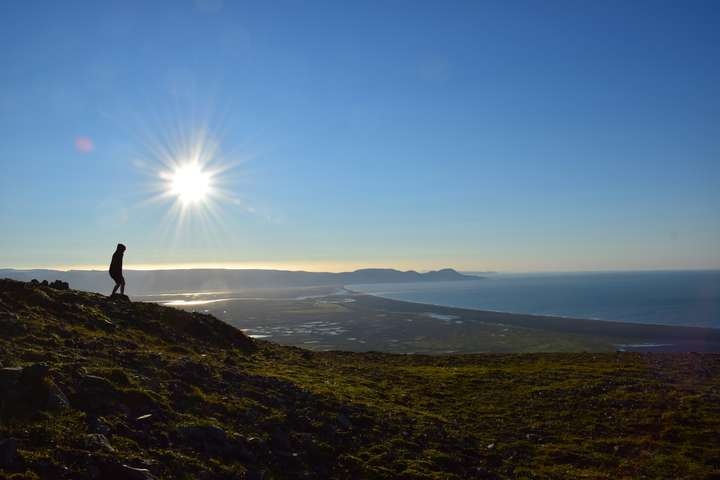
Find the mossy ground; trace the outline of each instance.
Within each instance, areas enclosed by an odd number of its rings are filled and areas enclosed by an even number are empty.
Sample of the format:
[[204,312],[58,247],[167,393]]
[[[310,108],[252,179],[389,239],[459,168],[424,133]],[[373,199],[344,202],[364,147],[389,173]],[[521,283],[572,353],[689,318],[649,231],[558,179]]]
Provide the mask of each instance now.
[[[361,479],[572,478],[720,478],[720,356],[707,354],[643,354],[629,353],[497,354],[454,356],[425,356],[338,352],[313,352],[250,339],[211,317],[148,304],[111,301],[99,295],[37,287],[18,282],[0,281],[0,312],[4,312],[0,349],[0,360],[5,367],[45,362],[50,366],[50,379],[69,397],[70,408],[48,412],[31,408],[0,411],[0,438],[16,437],[22,463],[0,472],[0,478],[93,478],[93,464],[111,460],[150,470],[158,478],[356,478]],[[178,433],[184,426],[219,426],[240,450],[200,448]],[[115,451],[89,450],[84,438],[100,420]]]

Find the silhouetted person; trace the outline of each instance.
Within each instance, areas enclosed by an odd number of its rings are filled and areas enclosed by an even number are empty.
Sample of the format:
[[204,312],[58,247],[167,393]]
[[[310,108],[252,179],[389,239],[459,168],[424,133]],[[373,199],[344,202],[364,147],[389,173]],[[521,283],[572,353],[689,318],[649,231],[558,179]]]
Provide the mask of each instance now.
[[109,270],[109,274],[116,284],[112,292],[111,296],[116,294],[117,289],[120,288],[120,293],[124,295],[125,281],[122,272],[123,256],[126,249],[125,245],[121,244],[118,244],[116,250],[113,254]]

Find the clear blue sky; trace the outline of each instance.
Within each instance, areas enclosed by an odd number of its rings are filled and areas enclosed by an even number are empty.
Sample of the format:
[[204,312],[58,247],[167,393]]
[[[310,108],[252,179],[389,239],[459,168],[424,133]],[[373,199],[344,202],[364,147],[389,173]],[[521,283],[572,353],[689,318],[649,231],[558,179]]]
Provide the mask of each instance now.
[[[106,264],[118,240],[127,244],[126,265],[261,265],[336,270],[366,265],[424,269],[448,266],[463,270],[580,270],[584,269],[720,268],[720,3],[687,1],[309,2],[170,1],[0,2],[0,267],[81,266]],[[242,160],[219,178],[234,199],[216,203],[217,218],[204,223],[202,206],[192,206],[181,228],[174,226],[167,202],[148,202],[154,158],[148,145],[187,140],[177,133],[205,126],[220,143],[219,165]]]

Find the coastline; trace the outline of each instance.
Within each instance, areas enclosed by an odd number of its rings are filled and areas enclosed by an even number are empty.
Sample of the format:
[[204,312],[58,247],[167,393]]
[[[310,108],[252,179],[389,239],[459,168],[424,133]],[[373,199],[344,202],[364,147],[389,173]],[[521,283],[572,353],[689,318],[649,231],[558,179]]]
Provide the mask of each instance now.
[[711,327],[679,326],[580,318],[554,315],[538,315],[475,309],[393,299],[357,291],[343,287],[351,295],[361,297],[370,297],[390,310],[402,309],[417,312],[430,310],[434,313],[442,315],[457,316],[467,320],[545,330],[602,337],[620,337],[626,340],[615,344],[622,351],[689,352],[687,351],[720,352],[720,329]]
[[426,285],[410,284],[359,284],[346,286],[354,291],[404,301],[425,303],[442,306],[527,315],[554,316],[568,318],[672,326],[689,326],[720,329],[720,271],[709,270],[701,272],[642,272],[555,274],[510,274],[476,282],[440,283]]
[[[198,305],[173,305],[177,307],[211,314],[257,338],[313,350],[378,351],[393,353],[441,354],[470,353],[576,352],[588,351],[599,352],[626,351],[653,352],[720,352],[720,329],[702,327],[661,325],[489,311],[391,299],[354,290],[342,285],[316,288],[312,295],[293,289],[284,291],[276,290],[271,298],[238,298]],[[212,299],[213,294],[205,294],[203,298]]]
[[586,318],[568,315],[550,314],[528,313],[516,312],[504,310],[473,308],[441,304],[428,302],[418,302],[407,300],[401,300],[395,299],[374,293],[369,293],[352,290],[346,287],[341,287],[352,295],[364,295],[399,302],[423,305],[440,308],[449,308],[487,313],[537,317],[550,318],[555,318],[579,321],[583,322],[587,321],[592,322],[604,322],[626,324],[644,326],[682,328],[686,328],[706,330],[711,330],[720,332],[720,327],[706,327],[691,325],[671,325],[659,323],[650,323],[632,322],[620,320],[614,320],[595,318]]

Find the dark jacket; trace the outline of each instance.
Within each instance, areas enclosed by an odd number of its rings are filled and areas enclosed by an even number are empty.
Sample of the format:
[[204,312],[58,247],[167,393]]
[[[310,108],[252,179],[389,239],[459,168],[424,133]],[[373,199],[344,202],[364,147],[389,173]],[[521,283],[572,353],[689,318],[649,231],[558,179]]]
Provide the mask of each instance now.
[[118,276],[122,275],[122,268],[123,256],[124,252],[118,250],[113,254],[109,270],[110,276]]

